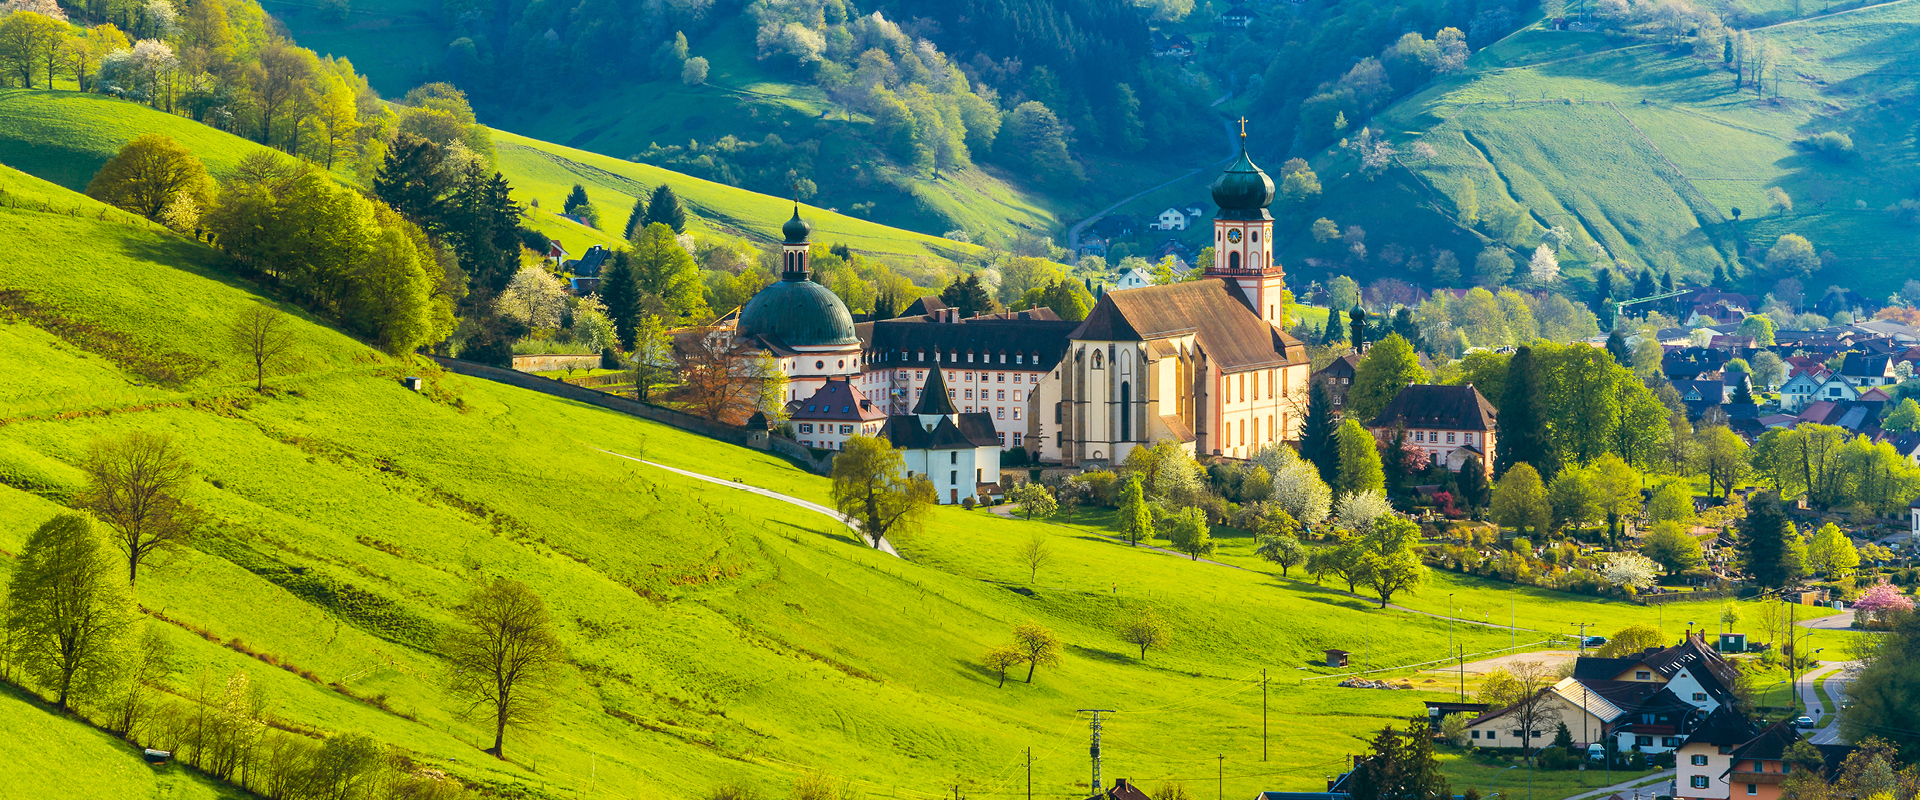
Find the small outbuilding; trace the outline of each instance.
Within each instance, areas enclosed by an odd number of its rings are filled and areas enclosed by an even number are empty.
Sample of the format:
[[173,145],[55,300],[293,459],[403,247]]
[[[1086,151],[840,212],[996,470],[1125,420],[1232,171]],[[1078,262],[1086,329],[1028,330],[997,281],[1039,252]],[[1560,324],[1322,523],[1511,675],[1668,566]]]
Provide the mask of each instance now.
[[1325,663],[1327,667],[1342,668],[1348,666],[1350,652],[1338,649],[1327,649],[1325,652]]

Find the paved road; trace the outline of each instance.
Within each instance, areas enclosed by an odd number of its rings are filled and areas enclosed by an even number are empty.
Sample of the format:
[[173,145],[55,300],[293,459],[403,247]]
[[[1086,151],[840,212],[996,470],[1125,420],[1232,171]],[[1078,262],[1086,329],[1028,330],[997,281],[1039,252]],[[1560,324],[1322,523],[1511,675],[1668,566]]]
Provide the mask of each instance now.
[[1814,687],[1821,679],[1838,671],[1845,670],[1828,683],[1828,690],[1833,699],[1838,703],[1840,690],[1853,670],[1858,667],[1858,662],[1823,662],[1820,666],[1797,678],[1796,683],[1807,708],[1806,715],[1819,722],[1825,717],[1825,725],[1809,733],[1807,738],[1815,744],[1840,744],[1837,709],[1827,707]]
[[1796,625],[1807,628],[1844,631],[1853,630],[1852,625],[1855,616],[1850,612],[1844,612],[1837,614],[1814,618],[1797,620]]
[[1564,800],[1595,800],[1619,794],[1626,798],[1644,797],[1651,798],[1660,794],[1669,794],[1671,790],[1671,782],[1677,771],[1669,769],[1658,773],[1634,779],[1569,797]]
[[[825,515],[853,530],[863,543],[867,541],[838,511],[820,504],[775,492],[748,484],[701,474],[594,447],[599,451],[616,457],[652,466],[688,477],[756,494],[784,502]],[[889,541],[882,538],[878,549],[892,556],[900,557]]]

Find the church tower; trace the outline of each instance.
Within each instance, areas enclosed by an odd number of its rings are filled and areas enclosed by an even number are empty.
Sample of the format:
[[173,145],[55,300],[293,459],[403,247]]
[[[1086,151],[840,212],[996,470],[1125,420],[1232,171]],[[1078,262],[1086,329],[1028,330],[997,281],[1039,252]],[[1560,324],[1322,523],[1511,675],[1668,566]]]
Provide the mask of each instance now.
[[783,227],[784,240],[782,244],[783,262],[782,278],[793,280],[809,280],[810,236],[810,225],[801,218],[796,202],[793,216]]
[[1270,324],[1280,326],[1285,310],[1283,305],[1284,271],[1272,256],[1273,219],[1268,209],[1275,195],[1274,182],[1251,161],[1246,148],[1245,120],[1241,119],[1241,152],[1237,161],[1217,178],[1211,187],[1212,198],[1220,210],[1214,222],[1215,239],[1213,264],[1206,265],[1206,276],[1219,278],[1238,293],[1251,309]]

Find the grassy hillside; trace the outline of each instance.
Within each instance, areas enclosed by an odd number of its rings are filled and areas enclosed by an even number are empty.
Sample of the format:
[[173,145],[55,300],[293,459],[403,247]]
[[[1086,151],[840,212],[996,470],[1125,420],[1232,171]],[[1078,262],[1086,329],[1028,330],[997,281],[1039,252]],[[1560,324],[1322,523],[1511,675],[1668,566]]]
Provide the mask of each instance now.
[[[1733,88],[1733,72],[1691,55],[1691,46],[1531,27],[1474,55],[1469,73],[1437,83],[1396,104],[1373,121],[1388,132],[1404,163],[1371,183],[1356,174],[1352,154],[1335,148],[1314,160],[1328,191],[1322,203],[1300,221],[1291,256],[1340,259],[1332,249],[1305,238],[1305,223],[1318,215],[1367,228],[1374,253],[1390,241],[1420,252],[1433,242],[1458,250],[1468,264],[1481,238],[1458,227],[1469,182],[1481,213],[1513,201],[1529,209],[1536,225],[1565,225],[1577,241],[1562,258],[1570,277],[1587,274],[1587,243],[1594,242],[1636,269],[1649,265],[1700,281],[1718,265],[1761,276],[1753,285],[1763,291],[1774,279],[1755,258],[1784,233],[1801,233],[1833,256],[1831,265],[1805,282],[1811,290],[1835,282],[1878,297],[1901,287],[1920,248],[1920,230],[1885,208],[1909,197],[1920,171],[1913,139],[1915,86],[1910,44],[1920,31],[1920,3],[1901,1],[1751,29],[1749,34],[1782,50],[1782,82],[1763,97]],[[1844,159],[1820,158],[1793,143],[1823,130],[1850,134],[1858,154]],[[1777,186],[1792,199],[1792,209],[1771,207],[1766,193]],[[1377,261],[1349,266],[1359,274],[1397,274]],[[1416,142],[1435,149],[1431,159],[1413,153]]]
[[[7,381],[0,384],[0,550],[10,553],[80,485],[74,462],[92,438],[137,429],[174,434],[196,466],[189,498],[211,521],[205,537],[143,570],[137,598],[185,657],[172,682],[179,690],[243,670],[264,689],[274,715],[296,729],[366,732],[481,785],[526,784],[538,796],[690,797],[723,780],[748,779],[776,794],[805,769],[826,769],[862,793],[929,798],[952,792],[1001,794],[1024,790],[1023,748],[1032,748],[1040,796],[1084,796],[1086,718],[1076,708],[1118,708],[1105,729],[1106,774],[1148,781],[1210,778],[1224,753],[1232,792],[1316,786],[1374,728],[1420,713],[1419,700],[1452,696],[1438,683],[1410,693],[1340,689],[1315,662],[1323,648],[1342,647],[1383,668],[1445,658],[1452,635],[1472,654],[1508,646],[1510,633],[1387,609],[1265,571],[1242,538],[1225,542],[1234,569],[1122,546],[1091,531],[941,508],[895,560],[864,547],[827,517],[604,454],[604,449],[825,501],[828,483],[781,460],[627,417],[391,359],[317,324],[299,323],[298,368],[255,396],[219,332],[226,318],[261,297],[217,272],[207,251],[144,227],[90,218],[88,200],[9,170],[0,179],[8,194],[52,196],[79,216],[0,207],[0,246],[21,254],[0,277]],[[437,635],[468,588],[496,574],[524,580],[548,600],[573,661],[548,726],[509,738],[510,763],[479,754],[480,729],[451,715],[438,689]],[[1446,577],[1407,603],[1443,612],[1454,591],[1488,606],[1516,604],[1522,644],[1573,620],[1657,621],[1659,611]],[[1050,626],[1067,644],[1063,665],[1000,689],[976,658],[1028,619]],[[1143,662],[1112,631],[1121,614],[1148,604],[1170,621],[1175,641]],[[1057,559],[1031,583],[1014,550],[1035,530],[1048,532]],[[1522,781],[1479,762],[1450,760],[1450,771],[1484,790]],[[51,744],[73,759],[125,747],[77,729]],[[1260,763],[1260,670],[1269,670],[1273,761]],[[1545,776],[1542,800],[1573,792],[1575,776]],[[65,788],[34,784],[20,797],[68,797]],[[426,394],[404,391],[399,377],[427,376]],[[30,715],[0,698],[0,715]]]
[[[495,131],[499,165],[523,205],[538,201],[542,207],[530,209],[526,224],[559,240],[576,255],[594,244],[617,246],[635,190],[672,185],[689,210],[694,233],[748,246],[777,239],[779,228],[791,213],[791,202],[651,167]],[[200,156],[216,179],[226,176],[244,155],[263,146],[177,116],[97,94],[0,89],[0,162],[74,191],[83,190],[94,174],[123,144],[146,132],[172,136]],[[978,248],[812,208],[806,212],[820,242],[844,242],[857,250],[879,255],[963,258]],[[602,212],[602,231],[587,228],[557,215],[572,184],[583,183]]]
[[[683,145],[692,139],[710,145],[726,136],[755,143],[772,134],[790,143],[819,139],[818,175],[837,175],[845,164],[862,164],[909,189],[896,192],[886,181],[862,180],[858,186],[822,178],[817,202],[849,212],[854,204],[875,203],[864,215],[878,222],[937,236],[953,228],[1004,241],[1023,230],[1052,231],[1062,218],[1083,212],[1074,197],[1052,199],[978,167],[929,179],[905,177],[852,134],[872,123],[862,115],[843,120],[844,108],[831,104],[823,90],[756,60],[752,25],[743,18],[739,24],[726,24],[692,42],[692,53],[708,59],[712,67],[705,86],[687,87],[676,78],[649,81],[639,76],[612,89],[574,90],[563,84],[506,108],[482,109],[484,122],[535,138],[624,159],[640,154],[652,144]],[[262,5],[285,22],[297,41],[321,53],[348,57],[382,94],[395,98],[428,79],[429,68],[440,63],[452,35],[442,26],[440,5],[409,0],[366,0],[356,3],[343,21],[326,18],[308,4],[270,1]]]

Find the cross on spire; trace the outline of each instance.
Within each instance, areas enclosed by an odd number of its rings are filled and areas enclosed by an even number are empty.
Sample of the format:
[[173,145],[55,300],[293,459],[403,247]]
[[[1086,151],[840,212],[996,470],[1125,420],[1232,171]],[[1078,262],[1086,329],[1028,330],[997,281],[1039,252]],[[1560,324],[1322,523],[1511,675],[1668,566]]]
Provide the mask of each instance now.
[[1243,140],[1246,136],[1246,125],[1248,121],[1243,115],[1238,121],[1240,128],[1240,136]]

